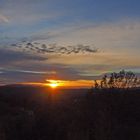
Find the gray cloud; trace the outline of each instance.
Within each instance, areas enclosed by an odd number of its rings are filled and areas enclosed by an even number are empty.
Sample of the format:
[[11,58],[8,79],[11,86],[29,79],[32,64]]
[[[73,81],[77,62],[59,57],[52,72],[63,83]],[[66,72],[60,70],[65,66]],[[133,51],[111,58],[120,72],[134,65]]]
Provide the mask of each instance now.
[[93,53],[98,53],[99,51],[98,49],[93,46],[80,44],[80,45],[63,46],[62,46],[55,44],[50,44],[48,45],[36,42],[27,42],[29,43],[25,43],[18,45],[20,44],[12,44],[12,46],[15,46],[22,49],[22,50],[24,49],[25,51],[29,51],[38,53],[43,54],[47,53],[52,54],[67,54],[65,55],[72,54],[78,54]]
[[[0,81],[3,81],[3,83],[8,84],[20,82],[45,82],[45,79],[52,79],[71,80],[83,80],[81,79],[88,80],[99,79],[104,75],[102,74],[107,73],[111,72],[109,70],[113,68],[113,66],[105,65],[93,65],[92,67],[87,65],[82,66],[73,66],[58,64],[54,64],[38,63],[34,63],[33,62],[32,67],[30,62],[28,63],[27,61],[27,63],[16,66],[12,69],[13,68],[0,68]],[[127,67],[127,69],[129,69],[133,71],[134,68],[130,67]],[[99,68],[100,69],[100,72],[96,74]],[[104,71],[105,66],[107,71]],[[108,69],[106,68],[109,67]],[[135,69],[137,69],[136,67]]]
[[83,79],[87,80],[95,78],[97,78],[97,76],[91,76],[81,75],[81,70],[79,70],[75,68],[71,67],[67,67],[66,65],[56,64],[46,64],[48,65],[38,63],[38,65],[33,64],[31,68],[30,65],[24,65],[18,66],[13,69],[9,68],[1,68],[0,71],[1,71],[0,76],[0,80],[4,82],[2,83],[9,84],[20,82],[45,82],[45,79],[53,79],[70,80],[79,80]]
[[48,59],[45,57],[39,56],[29,53],[21,52],[9,49],[0,48],[0,61],[1,65],[5,64],[4,65],[12,64],[16,62],[29,61],[27,60],[32,61],[30,60],[35,61],[43,61]]

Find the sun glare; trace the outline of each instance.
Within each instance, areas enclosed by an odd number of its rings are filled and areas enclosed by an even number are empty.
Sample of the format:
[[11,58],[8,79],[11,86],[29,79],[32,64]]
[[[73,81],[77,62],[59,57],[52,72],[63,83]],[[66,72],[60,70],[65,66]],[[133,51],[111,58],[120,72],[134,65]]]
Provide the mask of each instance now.
[[52,88],[55,88],[59,86],[59,84],[57,80],[47,80],[48,84],[46,84]]
[[51,83],[49,84],[51,88],[55,88],[59,86],[58,85],[57,83]]

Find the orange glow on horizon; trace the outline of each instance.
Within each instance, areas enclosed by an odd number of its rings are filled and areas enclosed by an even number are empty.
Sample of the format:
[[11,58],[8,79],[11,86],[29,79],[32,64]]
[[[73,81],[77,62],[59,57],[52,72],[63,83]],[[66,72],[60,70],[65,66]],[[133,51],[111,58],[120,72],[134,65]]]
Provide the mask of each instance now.
[[21,84],[33,85],[46,86],[56,89],[54,88],[91,88],[89,87],[94,86],[94,81],[92,80],[56,80],[48,79],[44,81],[47,81],[45,82],[40,83],[34,82],[20,83]]
[[93,85],[93,81],[91,80],[77,80],[73,81],[65,80],[46,80],[47,84],[46,82],[46,85],[51,87],[54,88],[58,87],[69,88],[80,87],[78,88],[83,87],[91,87]]

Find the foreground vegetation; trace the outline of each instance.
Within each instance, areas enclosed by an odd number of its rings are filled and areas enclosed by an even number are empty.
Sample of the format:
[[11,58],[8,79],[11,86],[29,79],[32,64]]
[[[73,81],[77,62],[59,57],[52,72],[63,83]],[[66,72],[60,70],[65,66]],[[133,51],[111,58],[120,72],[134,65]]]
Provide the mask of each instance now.
[[136,74],[131,71],[129,71],[121,70],[121,71],[117,73],[118,72],[112,72],[112,73],[107,75],[106,73],[102,78],[100,82],[97,82],[97,80],[94,80],[95,89],[108,89],[106,88],[111,89],[126,89],[130,88],[128,89],[132,88],[131,89],[135,88],[140,87],[140,79]]

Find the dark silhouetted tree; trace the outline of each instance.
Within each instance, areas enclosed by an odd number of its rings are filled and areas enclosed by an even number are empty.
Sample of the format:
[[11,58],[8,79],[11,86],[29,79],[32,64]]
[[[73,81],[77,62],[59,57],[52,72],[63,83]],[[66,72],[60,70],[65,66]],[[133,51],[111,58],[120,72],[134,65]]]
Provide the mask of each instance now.
[[107,75],[104,75],[101,81],[101,88],[107,88]]
[[99,88],[99,84],[98,84],[97,80],[94,80],[95,89],[98,89]]
[[129,71],[121,70],[121,71],[117,73],[115,72],[112,73],[108,76],[105,74],[101,80],[99,85],[96,80],[95,80],[94,84],[95,82],[95,86],[96,90],[98,88],[104,89],[105,88],[112,88],[110,89],[115,88],[119,89],[123,88],[121,89],[131,88],[135,88],[140,86],[140,80],[133,72]]

